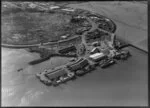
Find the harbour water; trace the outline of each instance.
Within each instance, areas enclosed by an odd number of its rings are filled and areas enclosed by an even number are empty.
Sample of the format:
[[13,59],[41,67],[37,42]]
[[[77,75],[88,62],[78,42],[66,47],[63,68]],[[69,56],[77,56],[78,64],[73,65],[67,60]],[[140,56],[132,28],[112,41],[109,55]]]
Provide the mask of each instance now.
[[[102,69],[99,67],[94,71],[85,75],[86,76],[79,77],[73,81],[69,81],[57,87],[51,87],[46,86],[39,81],[35,76],[35,74],[44,70],[67,63],[70,58],[60,58],[62,57],[53,58],[40,64],[39,64],[33,66],[29,66],[28,63],[31,60],[39,58],[39,55],[35,53],[30,53],[22,49],[10,49],[2,48],[2,106],[75,106],[96,106],[106,106],[104,105],[111,106],[128,105],[130,106],[147,105],[148,101],[147,100],[148,96],[147,77],[148,72],[147,71],[148,67],[147,63],[148,59],[146,54],[134,48],[128,48],[132,55],[127,61],[118,61],[117,64],[105,69]],[[21,68],[24,68],[18,72],[17,70]]]
[[[6,104],[15,105],[16,105],[20,103],[20,105],[28,105],[28,104],[33,101],[27,102],[25,101],[29,100],[27,101],[31,100],[27,98],[31,98],[36,98],[43,93],[45,89],[42,87],[47,87],[41,83],[35,76],[35,74],[43,71],[46,69],[55,68],[53,67],[60,66],[67,63],[68,62],[70,58],[62,57],[54,57],[49,60],[46,61],[39,64],[35,65],[32,66],[28,65],[28,62],[39,58],[39,54],[35,53],[30,53],[23,49],[10,49],[2,48],[2,99],[3,97],[4,101],[2,101],[2,104],[8,101],[10,101]],[[11,103],[10,99],[14,98],[13,100]],[[27,94],[27,97],[23,97],[26,96]],[[17,97],[15,98],[13,97]],[[34,100],[36,99],[32,99]],[[38,100],[37,98],[36,100]]]

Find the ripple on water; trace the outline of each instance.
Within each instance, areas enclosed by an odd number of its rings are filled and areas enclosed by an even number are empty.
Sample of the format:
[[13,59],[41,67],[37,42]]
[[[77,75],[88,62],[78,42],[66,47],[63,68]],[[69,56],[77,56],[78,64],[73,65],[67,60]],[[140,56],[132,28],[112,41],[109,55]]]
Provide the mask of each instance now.
[[18,90],[14,87],[2,87],[2,99],[10,98],[14,96],[17,92],[15,91]]
[[[49,60],[36,65],[31,66],[27,65],[27,61],[33,61],[30,59],[38,59],[31,54],[23,50],[14,50],[10,49],[12,50],[4,50],[3,55],[2,80],[3,83],[2,88],[2,98],[8,101],[3,101],[3,103],[7,105],[9,102],[9,105],[11,105],[28,106],[32,104],[38,105],[36,104],[40,103],[40,100],[43,96],[43,94],[47,95],[47,92],[49,95],[50,91],[49,88],[48,88],[39,81],[37,79],[35,76],[35,74],[44,70],[45,69],[49,69],[58,66],[62,65],[68,62],[70,58],[62,57],[56,57],[52,58]],[[18,72],[17,70],[21,68],[23,68],[24,69]],[[10,100],[13,100],[13,102],[10,102]],[[4,54],[5,52],[6,54],[6,55]],[[29,54],[24,54],[27,53]]]
[[45,92],[41,91],[38,91],[34,89],[27,91],[23,97],[22,96],[21,101],[19,105],[17,106],[28,106],[33,103],[39,101],[40,101],[40,96]]
[[16,105],[16,102],[17,104],[20,100],[20,96],[22,95],[24,94],[22,94],[24,89],[21,88],[16,86],[4,86],[6,87],[2,87],[2,106],[12,106]]

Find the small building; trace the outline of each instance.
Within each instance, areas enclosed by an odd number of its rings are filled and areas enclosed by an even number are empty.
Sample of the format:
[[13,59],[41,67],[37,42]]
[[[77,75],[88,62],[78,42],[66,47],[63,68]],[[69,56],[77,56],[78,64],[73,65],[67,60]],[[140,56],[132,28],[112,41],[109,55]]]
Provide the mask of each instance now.
[[65,9],[61,9],[61,10],[74,12],[75,10],[74,9],[64,8]]
[[90,53],[91,54],[100,53],[100,52],[99,48],[96,47],[92,49]]
[[57,9],[61,7],[58,6],[51,6],[50,9]]
[[69,34],[65,34],[67,35],[63,35],[62,34],[61,39],[67,39],[69,36]]
[[105,58],[107,56],[103,53],[97,53],[90,55],[89,58],[96,62],[101,60]]
[[98,41],[96,41],[92,43],[92,47],[93,46],[95,47],[100,46],[100,42]]

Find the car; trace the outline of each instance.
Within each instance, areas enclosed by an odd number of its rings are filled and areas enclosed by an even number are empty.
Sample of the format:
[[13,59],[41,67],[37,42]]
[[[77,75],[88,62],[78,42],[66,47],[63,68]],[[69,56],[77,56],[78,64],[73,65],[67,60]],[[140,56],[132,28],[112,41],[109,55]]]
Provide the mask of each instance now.
[[103,68],[105,68],[116,63],[113,59],[106,59],[104,60],[100,63],[100,67]]

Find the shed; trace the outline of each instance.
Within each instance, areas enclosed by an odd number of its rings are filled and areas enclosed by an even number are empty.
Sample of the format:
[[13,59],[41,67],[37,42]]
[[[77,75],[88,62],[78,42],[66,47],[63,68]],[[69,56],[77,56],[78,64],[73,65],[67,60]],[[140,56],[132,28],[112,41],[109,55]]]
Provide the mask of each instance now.
[[100,53],[100,50],[96,47],[92,49],[90,53],[91,54]]
[[76,63],[72,64],[69,66],[68,67],[73,71],[75,71],[83,68],[88,65],[88,61],[85,59],[82,60]]
[[57,9],[61,7],[58,6],[51,6],[50,9]]

